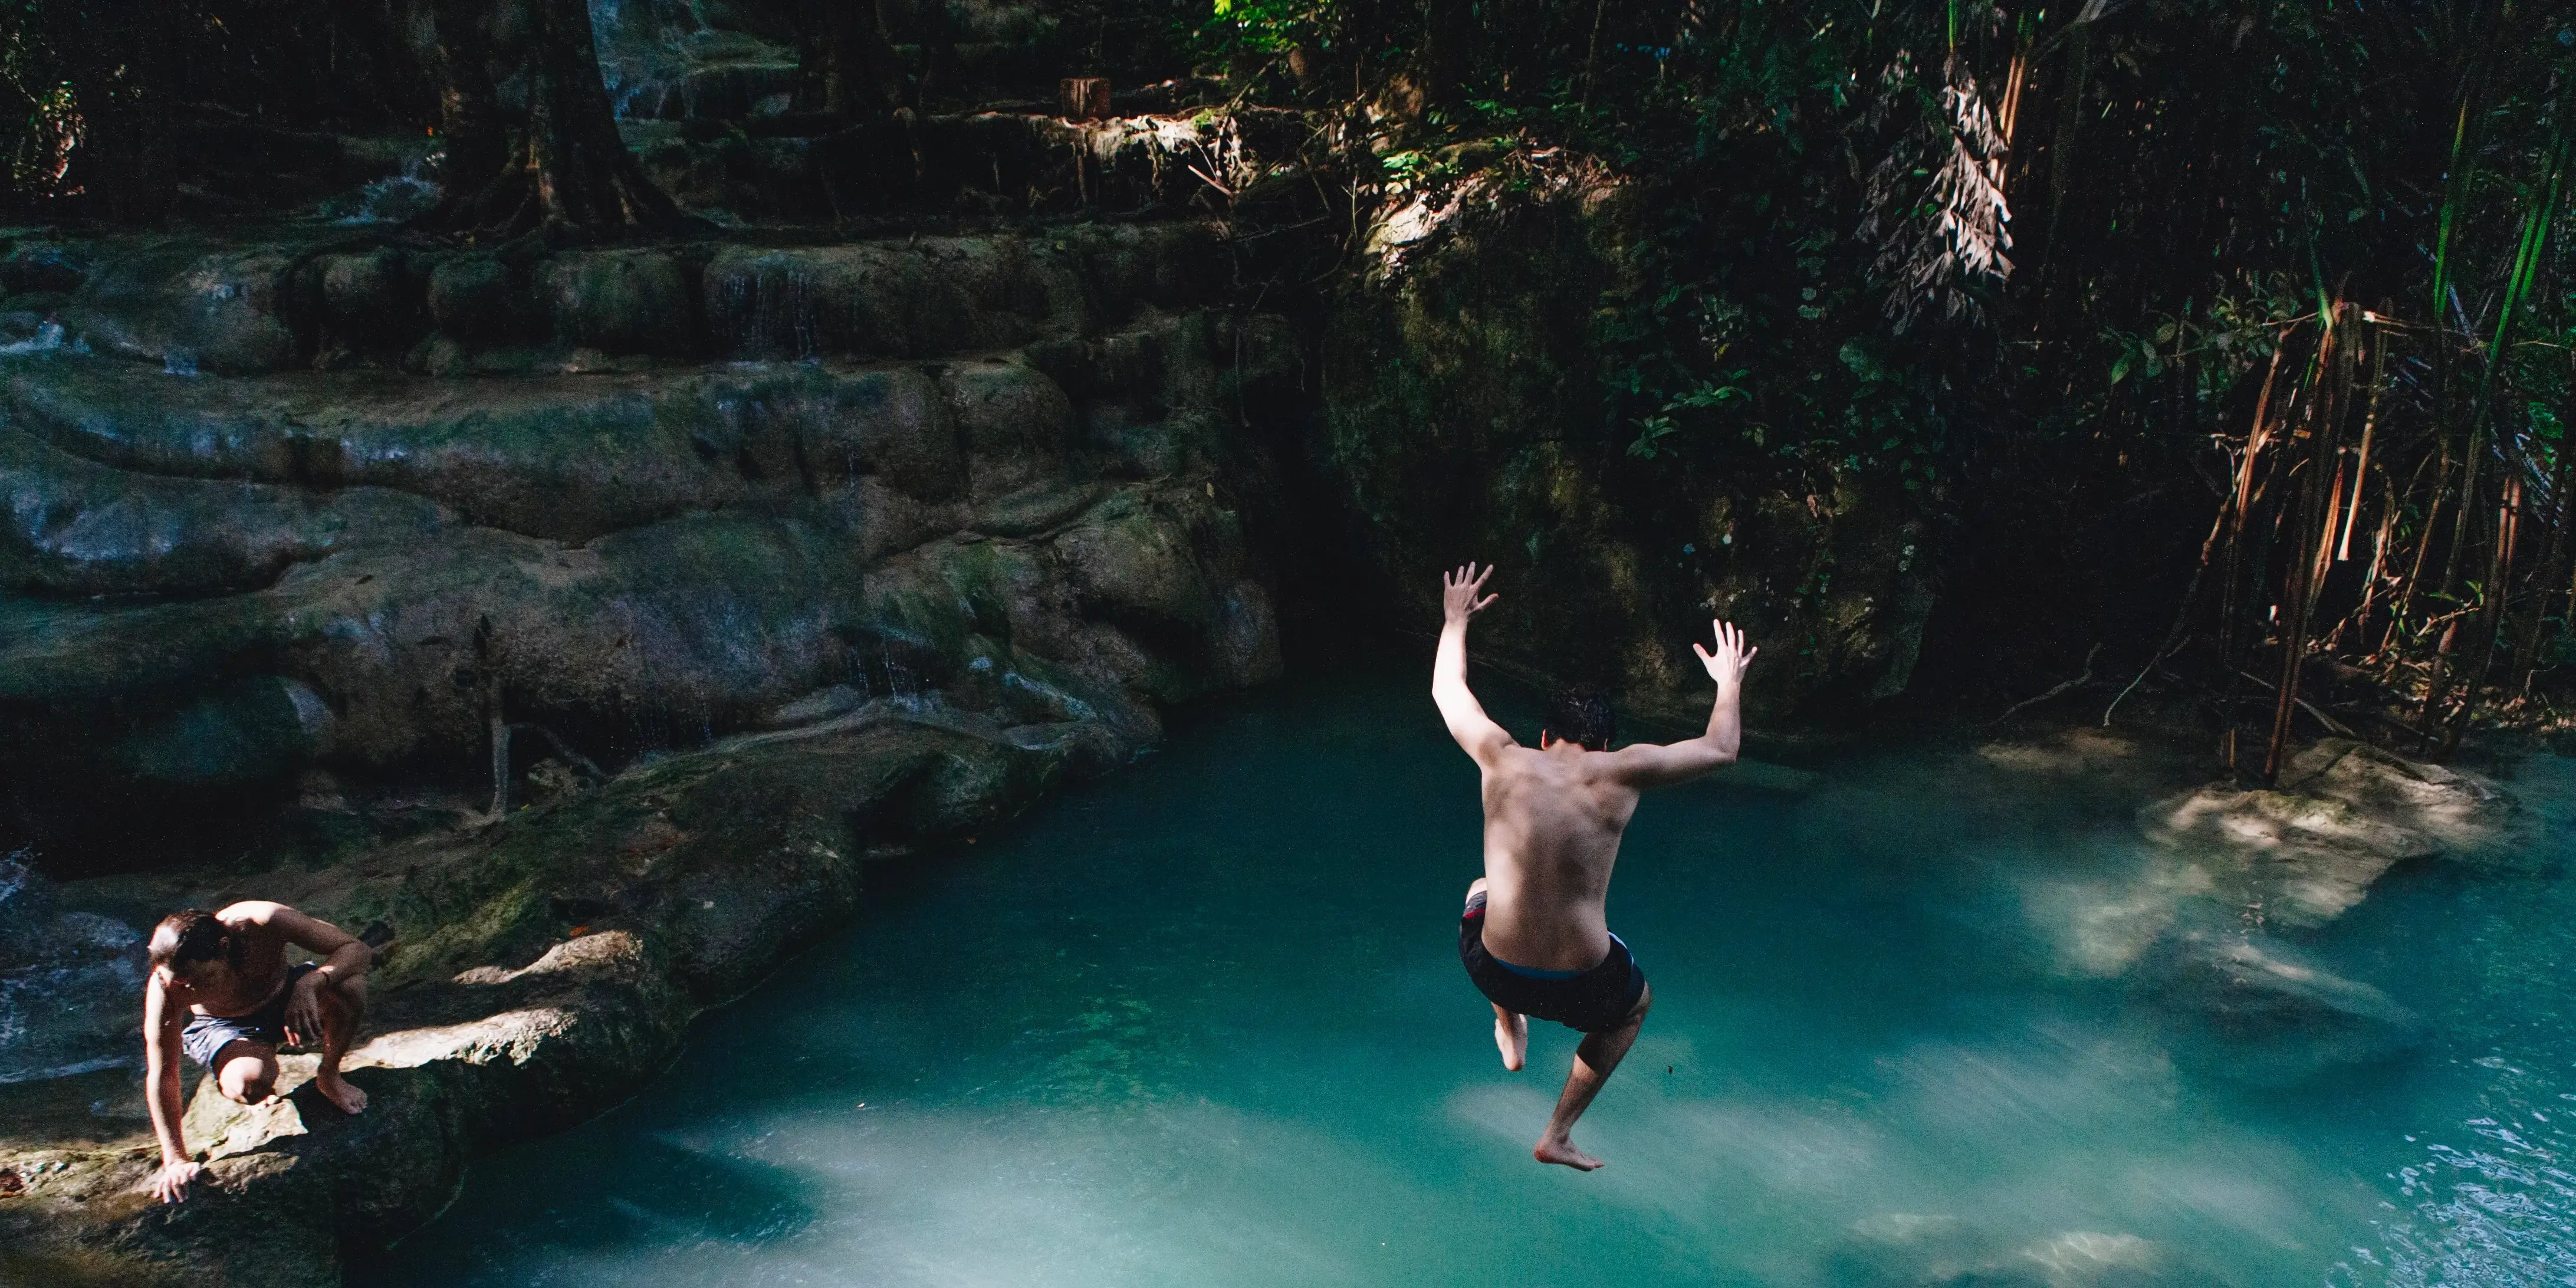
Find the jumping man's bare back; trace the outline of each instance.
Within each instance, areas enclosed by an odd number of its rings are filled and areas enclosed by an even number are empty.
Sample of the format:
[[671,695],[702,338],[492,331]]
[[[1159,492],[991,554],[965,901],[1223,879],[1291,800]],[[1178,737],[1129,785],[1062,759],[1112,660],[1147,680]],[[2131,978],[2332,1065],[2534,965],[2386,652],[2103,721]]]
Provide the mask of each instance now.
[[[1717,689],[1707,730],[1697,738],[1666,745],[1638,744],[1618,749],[1591,748],[1544,729],[1537,750],[1521,746],[1485,714],[1466,683],[1465,637],[1468,620],[1497,597],[1479,595],[1492,570],[1470,564],[1443,578],[1445,622],[1435,661],[1433,694],[1451,734],[1482,769],[1485,876],[1470,887],[1469,898],[1484,893],[1481,947],[1508,970],[1532,976],[1586,972],[1606,962],[1615,947],[1606,920],[1606,895],[1624,830],[1645,788],[1689,781],[1735,760],[1740,742],[1741,681],[1754,655],[1738,629],[1714,622],[1714,647],[1693,645]],[[1588,1030],[1555,1112],[1533,1153],[1539,1160],[1589,1170],[1602,1164],[1572,1146],[1569,1130],[1631,1046],[1651,1001],[1651,986],[1642,986],[1632,1009],[1610,1026]],[[1507,1070],[1520,1070],[1525,1060],[1527,1017],[1496,1002],[1495,1037]]]

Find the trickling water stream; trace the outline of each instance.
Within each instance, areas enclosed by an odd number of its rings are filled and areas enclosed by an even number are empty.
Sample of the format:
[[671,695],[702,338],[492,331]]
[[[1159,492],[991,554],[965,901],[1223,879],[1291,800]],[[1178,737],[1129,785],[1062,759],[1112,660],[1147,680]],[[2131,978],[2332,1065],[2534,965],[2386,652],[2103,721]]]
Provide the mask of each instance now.
[[[361,1277],[377,1284],[1919,1284],[2156,1284],[2495,1285],[2576,1282],[2576,1180],[2562,1166],[2576,1109],[2576,988],[2559,969],[2576,926],[2576,892],[2553,851],[2514,872],[2402,871],[2307,949],[2425,1013],[2434,1036],[2400,1064],[2343,1071],[2290,1093],[2249,1091],[2197,1074],[2131,987],[2068,950],[2141,869],[2129,812],[2148,785],[2013,772],[1953,749],[1849,755],[1803,796],[1747,789],[1753,775],[1650,797],[1630,833],[1611,913],[1656,983],[1646,1032],[1578,1134],[1610,1167],[1586,1177],[1529,1161],[1574,1035],[1542,1027],[1522,1075],[1498,1067],[1485,1008],[1454,960],[1454,912],[1477,867],[1475,778],[1410,680],[1298,686],[1183,722],[1158,756],[1066,796],[954,864],[883,890],[869,918],[698,1028],[679,1066],[618,1112],[479,1164],[457,1206]],[[2563,761],[2528,764],[2516,786],[2532,801],[2569,796]]]

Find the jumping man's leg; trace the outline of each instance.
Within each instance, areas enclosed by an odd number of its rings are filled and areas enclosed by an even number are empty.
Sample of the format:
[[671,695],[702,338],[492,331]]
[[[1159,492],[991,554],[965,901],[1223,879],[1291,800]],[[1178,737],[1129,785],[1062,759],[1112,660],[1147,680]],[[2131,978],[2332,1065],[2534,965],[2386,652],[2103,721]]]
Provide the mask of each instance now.
[[[1494,1037],[1506,1070],[1516,1072],[1524,1067],[1527,1038],[1527,1018],[1496,1004],[1492,1005],[1495,1016]],[[1479,877],[1469,887],[1466,898],[1471,901],[1487,888],[1487,878]]]
[[1506,1071],[1516,1072],[1524,1068],[1527,1039],[1527,1021],[1525,1016],[1507,1010],[1499,1005],[1493,1007],[1496,1017],[1494,1035]]
[[355,1114],[367,1107],[367,1093],[342,1079],[339,1065],[353,1041],[363,1018],[366,998],[364,979],[358,979],[326,986],[319,990],[317,999],[322,1013],[322,1055],[315,1079],[315,1089],[344,1113]]
[[255,1104],[268,1099],[274,1089],[277,1071],[274,1049],[258,1043],[236,1040],[222,1046],[209,1066],[214,1072],[219,1092],[228,1099],[243,1105]]
[[1566,1165],[1586,1172],[1602,1166],[1601,1160],[1586,1155],[1571,1145],[1570,1130],[1632,1046],[1651,1003],[1650,982],[1620,1027],[1587,1035],[1577,1050],[1572,1069],[1549,1124],[1533,1151],[1537,1161]]

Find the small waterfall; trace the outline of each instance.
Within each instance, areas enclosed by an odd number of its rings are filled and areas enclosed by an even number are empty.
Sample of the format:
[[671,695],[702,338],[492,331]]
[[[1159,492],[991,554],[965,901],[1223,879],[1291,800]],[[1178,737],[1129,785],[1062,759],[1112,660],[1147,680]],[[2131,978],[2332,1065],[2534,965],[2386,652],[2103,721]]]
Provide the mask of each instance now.
[[34,870],[27,850],[0,856],[0,1084],[65,1076],[133,1064],[137,1053],[134,1028],[143,980],[143,937],[128,925],[94,913],[58,910],[51,884]]
[[887,680],[889,704],[904,710],[918,712],[929,709],[936,705],[937,695],[925,689],[912,669],[897,659],[893,651],[880,639],[879,652]]
[[364,184],[353,197],[335,198],[324,203],[323,215],[340,225],[362,225],[405,222],[424,212],[440,198],[442,189],[432,176],[440,154],[424,154],[405,158],[400,172]]
[[806,360],[820,357],[826,344],[818,307],[827,295],[819,286],[817,275],[801,256],[770,254],[753,261],[748,271],[729,273],[719,290],[719,304],[711,323],[735,356],[754,360]]
[[[0,345],[0,355],[18,355],[48,353],[63,349],[65,341],[65,328],[58,322],[49,319],[39,323],[30,336]],[[0,891],[0,899],[6,899],[6,891]]]

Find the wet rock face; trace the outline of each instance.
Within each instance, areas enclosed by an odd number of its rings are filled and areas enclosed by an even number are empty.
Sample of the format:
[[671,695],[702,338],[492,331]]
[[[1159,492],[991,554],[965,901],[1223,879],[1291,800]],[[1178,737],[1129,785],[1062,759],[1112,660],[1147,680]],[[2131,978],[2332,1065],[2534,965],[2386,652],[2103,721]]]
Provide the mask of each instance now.
[[[1300,112],[1225,104],[1220,89],[1208,109],[1175,116],[1129,116],[1090,121],[996,112],[927,115],[912,122],[874,121],[824,137],[748,137],[630,119],[623,130],[649,175],[684,207],[736,217],[832,222],[910,209],[1005,217],[1079,213],[1214,213],[1227,209],[1229,194],[1293,164],[1310,130]],[[1041,60],[1038,93],[1052,97],[1064,63],[1052,55]]]
[[1495,193],[1434,219],[1418,206],[1382,213],[1369,235],[1381,269],[1338,293],[1325,326],[1325,426],[1315,454],[1330,464],[1373,557],[1420,623],[1437,622],[1438,573],[1471,559],[1496,565],[1500,602],[1481,619],[1476,645],[1554,676],[1609,686],[1626,702],[1675,719],[1704,720],[1708,680],[1688,648],[1718,615],[1739,623],[1764,650],[1762,682],[1747,693],[1759,717],[1852,711],[1905,690],[1934,593],[1926,521],[1901,492],[1844,479],[1822,496],[1746,479],[1687,476],[1672,465],[1629,455],[1634,429],[1605,423],[1604,359],[1591,329],[1602,291],[1629,273],[1630,203],[1614,183],[1526,195]]
[[2512,801],[2492,783],[2476,775],[2433,764],[2408,760],[2366,743],[2345,739],[2323,739],[2291,759],[2280,776],[2280,789],[2344,804],[2391,821],[2451,853],[2470,855],[2506,839],[2517,821]]
[[292,305],[291,256],[274,249],[212,250],[176,241],[141,243],[91,266],[64,314],[65,324],[98,350],[157,363],[174,373],[235,373],[277,369],[295,361],[300,345],[284,314]]
[[[1002,822],[1060,781],[1114,769],[1159,735],[1159,707],[1279,674],[1274,601],[1232,496],[1257,493],[1262,451],[1241,433],[1246,395],[1299,367],[1287,324],[1214,309],[1192,230],[1074,230],[1044,243],[825,248],[766,260],[757,289],[708,291],[707,263],[733,253],[611,252],[538,261],[337,251],[288,270],[271,314],[302,346],[295,364],[183,375],[138,324],[122,350],[69,343],[0,356],[0,481],[19,498],[0,537],[0,760],[30,799],[78,820],[298,791],[302,808],[355,818],[339,783],[502,782],[519,810],[264,873],[256,893],[296,903],[379,942],[372,1043],[352,1063],[372,1107],[351,1121],[314,1102],[292,1057],[284,1101],[248,1113],[200,1091],[188,1133],[211,1161],[201,1192],[179,1210],[150,1206],[135,1142],[51,1144],[24,1197],[0,1206],[10,1268],[113,1282],[334,1282],[341,1249],[377,1247],[438,1211],[474,1153],[596,1113],[666,1062],[695,1008],[739,993],[855,907],[868,857],[928,850]],[[135,972],[121,960],[56,960],[118,928],[52,912],[32,924],[55,957],[6,959],[7,998],[93,999],[28,1051],[55,1062],[131,1058]],[[814,360],[773,365],[683,361],[757,353]],[[218,905],[230,892],[212,875],[185,897]],[[886,303],[887,328],[841,322]]]
[[73,286],[75,341],[0,357],[0,487],[13,501],[0,540],[0,765],[23,768],[17,823],[52,837],[147,788],[170,810],[198,793],[258,792],[316,765],[371,780],[488,775],[495,729],[530,725],[599,764],[753,728],[814,692],[964,699],[977,710],[1093,721],[1131,751],[1153,726],[1146,706],[1264,680],[1279,670],[1274,603],[1231,498],[1266,458],[1243,430],[1246,384],[1298,366],[1291,328],[1217,307],[1218,245],[1203,228],[1157,225],[775,249],[705,246],[570,252],[530,260],[470,251],[231,249],[158,241],[16,247],[6,261],[26,282]]
[[1193,223],[1071,225],[1042,235],[936,236],[796,247],[707,246],[504,253],[337,242],[238,245],[202,236],[125,238],[82,244],[28,241],[1,248],[0,288],[60,319],[67,343],[179,374],[234,375],[353,367],[447,374],[627,369],[674,362],[788,359],[925,360],[1112,334],[1155,316],[1180,315],[1219,303],[1233,276],[1231,254],[1212,229]]

